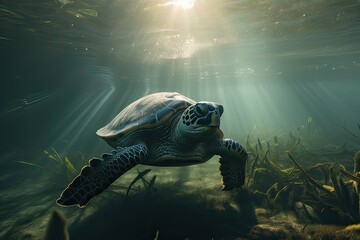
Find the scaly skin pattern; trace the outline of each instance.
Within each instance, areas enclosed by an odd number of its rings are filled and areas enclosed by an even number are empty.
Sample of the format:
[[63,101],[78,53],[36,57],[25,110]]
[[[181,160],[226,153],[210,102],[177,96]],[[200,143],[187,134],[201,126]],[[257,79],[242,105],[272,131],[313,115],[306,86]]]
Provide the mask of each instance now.
[[221,165],[220,166],[220,171],[222,176],[223,190],[230,190],[234,188],[239,188],[243,186],[245,182],[245,167],[248,157],[247,153],[243,147],[237,142],[231,139],[224,139],[216,141],[215,146],[215,154],[222,156],[219,161]]
[[103,154],[102,159],[94,158],[89,161],[89,165],[83,167],[81,172],[68,186],[62,193],[60,197],[57,201],[58,204],[64,206],[77,205],[80,207],[85,207],[89,200],[102,192],[120,176],[143,160],[148,155],[148,150],[145,144],[139,144],[128,147],[120,148],[113,150],[111,154]]

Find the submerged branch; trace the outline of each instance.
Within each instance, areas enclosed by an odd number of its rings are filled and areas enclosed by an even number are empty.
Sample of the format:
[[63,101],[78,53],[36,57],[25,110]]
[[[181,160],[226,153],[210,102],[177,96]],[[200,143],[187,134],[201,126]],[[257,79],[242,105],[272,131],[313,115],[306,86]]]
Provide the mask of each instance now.
[[360,178],[346,171],[344,166],[340,165],[339,169],[342,174],[343,174],[350,179],[357,182],[358,183],[360,183]]
[[293,162],[300,170],[306,177],[310,183],[311,183],[317,188],[321,190],[334,196],[336,196],[336,195],[328,190],[329,189],[324,188],[322,184],[321,184],[309,175],[297,162],[293,157],[289,151],[287,151],[287,154],[290,160],[294,161]]

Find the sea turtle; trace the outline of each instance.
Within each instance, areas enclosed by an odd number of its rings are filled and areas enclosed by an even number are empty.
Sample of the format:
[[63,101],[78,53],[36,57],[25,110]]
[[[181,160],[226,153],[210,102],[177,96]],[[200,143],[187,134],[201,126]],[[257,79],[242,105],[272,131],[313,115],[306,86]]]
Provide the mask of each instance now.
[[210,159],[213,155],[220,155],[220,171],[222,176],[223,190],[230,190],[234,188],[240,188],[245,182],[245,167],[247,156],[245,149],[237,142],[231,139],[224,139],[220,126],[220,118],[223,112],[223,106],[217,103],[204,101],[197,102],[176,92],[161,92],[145,96],[130,104],[124,109],[107,125],[95,132],[115,149],[109,153],[105,153],[99,158],[94,158],[90,160],[88,165],[82,168],[81,172],[67,187],[56,202],[61,206],[77,205],[84,208],[90,199],[102,192],[119,177],[137,164],[156,166],[184,166],[203,163]]

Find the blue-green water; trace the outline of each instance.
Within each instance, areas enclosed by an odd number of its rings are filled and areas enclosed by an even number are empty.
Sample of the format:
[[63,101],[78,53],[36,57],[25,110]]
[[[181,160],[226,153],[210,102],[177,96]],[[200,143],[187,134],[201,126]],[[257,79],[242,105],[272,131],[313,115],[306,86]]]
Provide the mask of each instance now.
[[[133,203],[124,215],[121,204],[115,206],[117,195],[110,190],[86,209],[57,207],[55,201],[71,178],[54,172],[62,171],[43,152],[53,147],[62,159],[67,155],[79,171],[83,161],[78,152],[83,154],[86,160],[110,150],[109,146],[95,135],[96,130],[104,126],[128,104],[147,94],[163,91],[177,91],[197,101],[205,100],[222,103],[225,110],[221,120],[221,128],[226,136],[235,139],[244,145],[248,135],[252,144],[256,144],[258,138],[262,139],[264,146],[277,135],[285,146],[289,132],[308,140],[310,130],[317,147],[347,145],[349,154],[321,160],[352,166],[353,154],[359,150],[360,120],[359,96],[360,82],[360,2],[353,0],[339,1],[319,0],[297,1],[163,0],[114,1],[72,0],[1,0],[0,5],[0,59],[1,63],[0,122],[2,136],[0,152],[0,239],[41,239],[46,228],[47,218],[53,208],[62,210],[69,220],[70,239],[100,239],[91,229],[99,225],[108,233],[106,240],[118,233],[119,239],[154,239],[156,231],[174,239],[233,239],[244,231],[238,228],[247,218],[234,210],[220,207],[228,199],[236,202],[236,197],[217,192],[221,185],[216,158],[202,165],[179,168],[153,168],[149,178],[156,173],[157,193],[154,198],[165,198],[164,203],[152,202],[148,205],[143,203],[148,197],[138,198],[135,191]],[[117,185],[127,187],[137,173],[135,168],[118,180]],[[200,197],[209,205],[203,209],[198,201],[196,191],[210,197]],[[119,233],[121,228],[130,229],[126,224],[128,218],[131,224],[139,224],[128,232]],[[187,203],[180,206],[173,202],[177,195]],[[192,218],[199,228],[183,222]],[[167,217],[177,224],[181,230],[166,222]],[[146,221],[155,223],[149,227],[143,227]],[[190,210],[194,208],[199,209],[193,217]],[[226,222],[217,230],[212,230],[221,222]],[[206,224],[207,218],[219,218]],[[179,216],[181,207],[187,215]],[[133,233],[144,230],[143,236]],[[171,188],[171,183],[182,183]],[[119,204],[124,196],[119,194]],[[318,162],[312,157],[313,165]],[[156,209],[161,206],[167,210]]]

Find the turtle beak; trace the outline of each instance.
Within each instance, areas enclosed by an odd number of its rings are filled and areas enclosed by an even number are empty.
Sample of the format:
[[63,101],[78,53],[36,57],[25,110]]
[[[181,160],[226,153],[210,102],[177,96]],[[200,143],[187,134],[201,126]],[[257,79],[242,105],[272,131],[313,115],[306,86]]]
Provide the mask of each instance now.
[[214,109],[216,110],[212,113],[211,120],[210,124],[207,126],[211,127],[215,127],[219,128],[220,126],[220,117],[222,113],[221,112],[219,109]]
[[218,109],[220,113],[220,117],[221,117],[224,111],[224,110],[223,106],[219,104],[218,107]]

